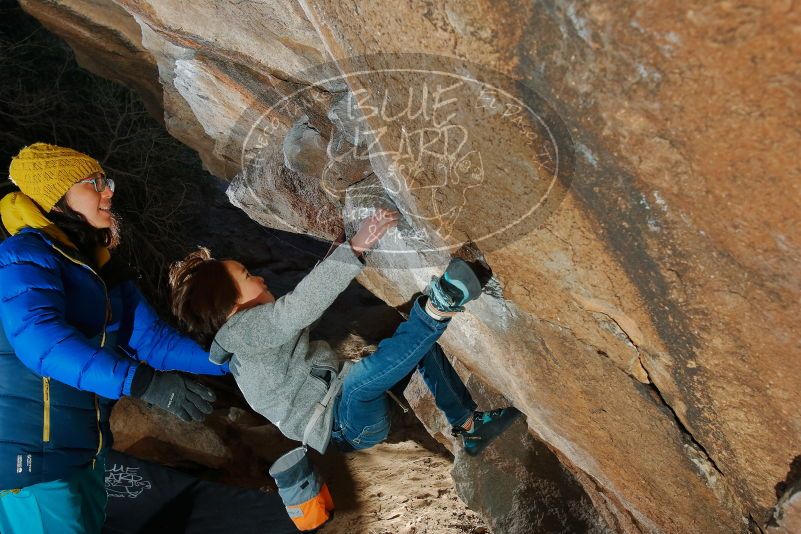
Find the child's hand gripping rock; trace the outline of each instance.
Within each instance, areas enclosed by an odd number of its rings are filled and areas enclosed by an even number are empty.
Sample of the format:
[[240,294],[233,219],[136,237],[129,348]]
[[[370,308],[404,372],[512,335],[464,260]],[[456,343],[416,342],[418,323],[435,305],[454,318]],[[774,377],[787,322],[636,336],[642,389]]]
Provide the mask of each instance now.
[[375,245],[390,228],[395,227],[398,223],[400,216],[397,211],[379,208],[375,213],[363,221],[355,235],[351,238],[350,243],[351,247],[357,255],[361,255],[373,248]]

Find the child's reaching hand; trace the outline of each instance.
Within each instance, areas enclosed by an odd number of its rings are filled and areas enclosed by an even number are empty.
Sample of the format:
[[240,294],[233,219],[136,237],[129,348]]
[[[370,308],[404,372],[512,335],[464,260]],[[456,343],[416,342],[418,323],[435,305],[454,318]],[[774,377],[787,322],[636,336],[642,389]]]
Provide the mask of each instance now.
[[375,213],[363,221],[355,235],[350,239],[350,244],[355,253],[360,255],[374,246],[389,229],[397,225],[400,217],[397,211],[379,208]]

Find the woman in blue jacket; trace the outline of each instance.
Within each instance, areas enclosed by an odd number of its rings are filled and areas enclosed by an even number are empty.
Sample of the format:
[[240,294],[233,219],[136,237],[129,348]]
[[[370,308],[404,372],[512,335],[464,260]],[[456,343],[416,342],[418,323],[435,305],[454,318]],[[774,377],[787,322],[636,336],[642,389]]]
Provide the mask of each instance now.
[[20,190],[0,199],[1,222],[10,236],[0,244],[0,497],[0,533],[100,533],[105,513],[104,456],[111,443],[109,416],[112,402],[125,394],[143,399],[187,421],[200,420],[212,410],[213,391],[175,371],[220,375],[228,371],[211,363],[202,348],[160,321],[127,274],[128,269],[110,258],[109,249],[115,240],[116,222],[110,210],[115,187],[95,159],[70,149],[39,143],[24,148],[12,161],[8,175]]

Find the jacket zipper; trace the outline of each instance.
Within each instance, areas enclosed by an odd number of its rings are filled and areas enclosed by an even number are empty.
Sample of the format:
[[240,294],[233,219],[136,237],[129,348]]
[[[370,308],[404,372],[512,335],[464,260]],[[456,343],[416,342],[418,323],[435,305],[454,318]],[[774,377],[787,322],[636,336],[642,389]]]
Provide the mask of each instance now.
[[93,469],[95,468],[96,460],[102,449],[103,443],[102,431],[100,425],[100,412],[98,396],[95,394],[94,400],[96,412],[96,417],[98,436],[98,447],[96,451],[95,456],[92,461],[92,465]]
[[[106,302],[100,347],[103,348],[106,340],[106,329],[108,322],[110,311],[110,304],[108,294],[108,289],[105,283],[98,273],[87,264],[77,260],[55,245],[51,244],[52,247],[70,261],[85,268],[95,275],[102,285]],[[102,449],[103,443],[102,431],[100,425],[100,410],[98,397],[95,393],[94,399],[98,437],[98,445],[95,456],[92,461],[92,466],[94,469],[96,463],[96,459]],[[45,441],[49,440],[50,427],[49,416],[49,377],[48,380],[46,400],[46,434],[47,438]]]
[[50,377],[42,377],[44,406],[43,419],[43,434],[42,438],[45,443],[50,441]]

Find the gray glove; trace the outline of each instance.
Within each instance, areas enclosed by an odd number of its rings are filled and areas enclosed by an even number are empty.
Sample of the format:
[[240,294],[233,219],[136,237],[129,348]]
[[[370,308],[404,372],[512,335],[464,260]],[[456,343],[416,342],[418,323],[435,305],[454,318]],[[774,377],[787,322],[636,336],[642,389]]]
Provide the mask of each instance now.
[[213,391],[197,382],[176,372],[161,372],[155,371],[149,383],[139,397],[143,400],[159,407],[175,415],[185,421],[201,421],[212,412],[212,403],[216,398]]

